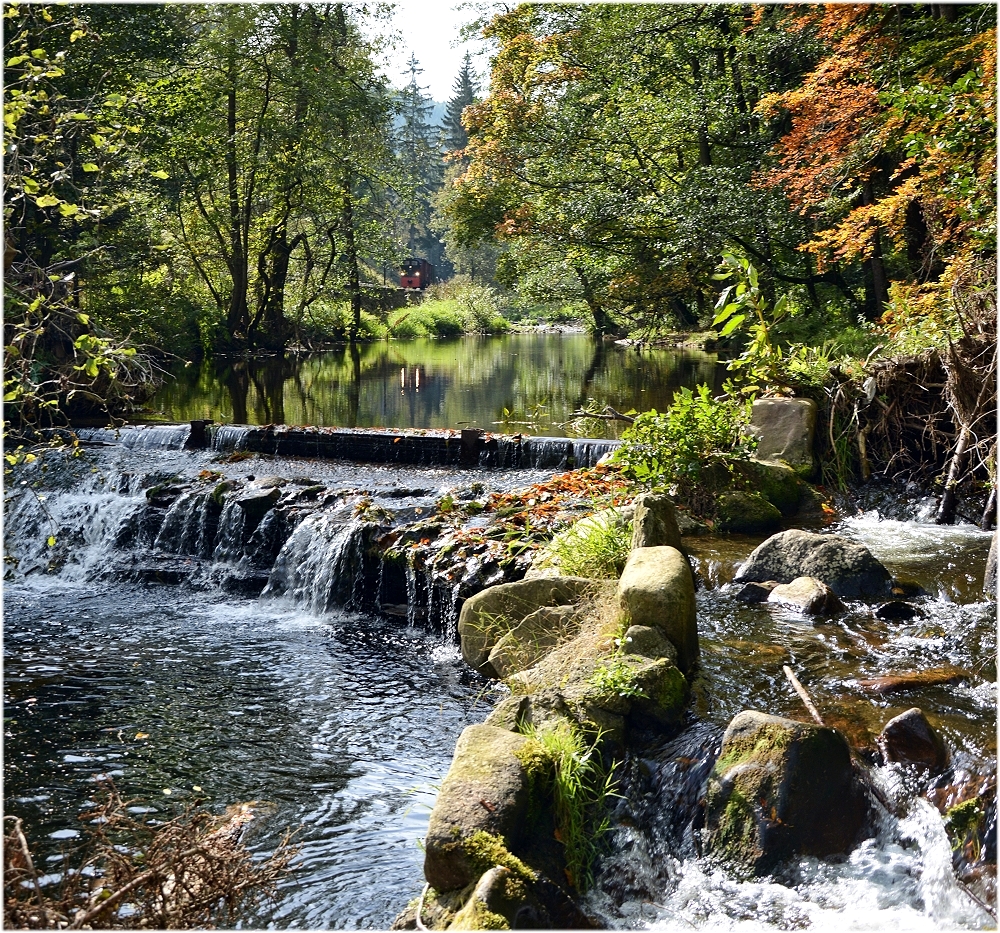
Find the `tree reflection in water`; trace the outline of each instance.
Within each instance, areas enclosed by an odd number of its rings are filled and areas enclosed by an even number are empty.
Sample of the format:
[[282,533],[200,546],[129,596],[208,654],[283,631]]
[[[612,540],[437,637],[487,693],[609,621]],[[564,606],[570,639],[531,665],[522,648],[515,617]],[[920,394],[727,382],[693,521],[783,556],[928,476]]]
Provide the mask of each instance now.
[[[724,373],[714,354],[688,350],[636,350],[605,342],[596,343],[585,334],[517,334],[500,337],[468,337],[449,340],[420,339],[349,345],[324,353],[255,359],[217,360],[179,370],[175,381],[165,386],[150,404],[156,413],[169,420],[210,419],[219,422],[254,424],[284,423],[352,427],[448,428],[471,426],[492,430],[525,430],[523,422],[530,421],[529,433],[559,435],[570,431],[561,425],[590,399],[623,411],[667,408],[677,388],[706,382],[718,389]],[[588,430],[615,437],[622,423],[588,423]]]

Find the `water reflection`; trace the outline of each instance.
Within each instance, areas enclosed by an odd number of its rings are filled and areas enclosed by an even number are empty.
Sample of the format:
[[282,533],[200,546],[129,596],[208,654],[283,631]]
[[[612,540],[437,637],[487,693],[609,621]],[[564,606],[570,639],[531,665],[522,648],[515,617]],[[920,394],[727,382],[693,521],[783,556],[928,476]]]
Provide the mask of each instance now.
[[[451,340],[417,339],[348,346],[320,354],[251,360],[212,359],[181,369],[150,403],[156,416],[172,420],[208,419],[239,424],[283,423],[351,427],[440,428],[478,427],[483,429],[559,435],[581,433],[565,422],[591,399],[622,411],[667,408],[677,388],[705,382],[719,388],[724,371],[713,354],[687,350],[636,350],[596,341],[583,334],[520,334],[501,337],[468,337]],[[623,423],[588,421],[583,432],[590,436],[618,437]]]

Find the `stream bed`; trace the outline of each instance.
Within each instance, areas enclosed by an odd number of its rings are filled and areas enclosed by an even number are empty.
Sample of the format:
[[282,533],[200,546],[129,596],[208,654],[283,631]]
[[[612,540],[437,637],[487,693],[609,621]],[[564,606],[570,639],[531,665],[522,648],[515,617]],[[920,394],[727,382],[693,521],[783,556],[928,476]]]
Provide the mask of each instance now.
[[[461,729],[485,718],[498,696],[493,685],[464,667],[451,625],[415,624],[412,617],[377,618],[322,604],[290,587],[282,597],[237,595],[219,586],[219,565],[238,557],[224,546],[167,544],[163,534],[125,535],[157,482],[207,472],[233,480],[279,473],[365,497],[387,509],[429,510],[442,495],[478,484],[492,492],[527,485],[552,473],[378,466],[248,456],[232,461],[205,451],[182,451],[168,438],[163,445],[97,447],[70,461],[50,454],[16,473],[5,507],[8,572],[4,594],[5,708],[5,810],[21,818],[53,884],[101,775],[166,815],[198,793],[220,809],[239,800],[260,802],[251,846],[266,854],[288,828],[298,828],[299,854],[276,903],[240,918],[245,928],[384,929],[422,888],[420,839]],[[863,540],[894,574],[917,582],[925,593],[910,600],[920,613],[906,622],[883,622],[865,602],[820,625],[767,607],[738,604],[728,583],[758,538],[688,538],[700,580],[698,607],[704,677],[695,702],[696,722],[672,743],[653,743],[628,762],[608,854],[588,905],[607,927],[623,928],[776,930],[799,929],[929,930],[989,928],[994,921],[955,883],[948,840],[938,810],[921,797],[846,860],[803,860],[778,878],[744,882],[699,858],[682,830],[672,825],[662,795],[698,783],[690,762],[709,761],[728,719],[745,707],[805,718],[780,669],[791,665],[830,721],[864,750],[889,718],[914,705],[924,709],[952,748],[952,767],[939,788],[942,801],[977,782],[996,787],[996,605],[981,598],[989,536],[969,526],[931,527],[916,507],[900,514],[868,510],[846,517],[836,530]],[[864,684],[890,674],[947,668],[958,672],[946,682],[893,693],[875,693]],[[147,585],[128,575],[138,559],[199,565],[180,585]],[[886,786],[899,779],[883,768]]]

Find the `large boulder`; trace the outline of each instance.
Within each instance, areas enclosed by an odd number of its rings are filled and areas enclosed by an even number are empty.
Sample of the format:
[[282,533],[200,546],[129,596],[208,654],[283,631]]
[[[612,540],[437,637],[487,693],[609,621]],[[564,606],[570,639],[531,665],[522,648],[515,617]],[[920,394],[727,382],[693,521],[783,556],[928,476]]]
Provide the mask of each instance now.
[[528,740],[524,736],[488,725],[471,725],[464,730],[457,743],[452,763],[443,783],[430,818],[425,844],[424,872],[426,880],[439,892],[464,887],[478,878],[495,863],[489,851],[484,852],[485,838],[501,839],[508,848],[517,844],[524,828],[529,804],[529,783],[525,767],[517,756]]
[[950,755],[943,739],[932,727],[921,709],[914,707],[888,721],[876,741],[885,761],[911,766],[937,775],[949,765]]
[[720,755],[708,780],[703,842],[706,853],[718,856],[737,869],[756,875],[767,874],[783,860],[800,855],[827,856],[849,852],[863,833],[869,810],[868,794],[852,767],[850,749],[844,736],[836,730],[746,710],[733,718],[724,734]]
[[561,606],[582,601],[593,591],[594,581],[583,578],[554,576],[533,578],[490,587],[469,598],[462,607],[458,627],[463,658],[468,665],[488,677],[498,677],[497,672],[489,662],[489,655],[501,637],[515,628],[531,613],[542,607]]
[[785,399],[771,398],[757,400],[753,403],[750,424],[750,428],[758,438],[757,458],[763,461],[775,460],[784,461],[798,473],[808,479],[815,471],[813,447],[817,415],[817,404],[809,399]]
[[543,607],[530,614],[510,631],[501,637],[489,653],[488,662],[499,678],[505,679],[512,674],[530,667],[551,649],[569,638],[578,630],[581,618],[586,612],[579,606],[567,606]]
[[678,524],[676,512],[673,501],[669,496],[661,493],[643,493],[635,499],[633,520],[632,549],[647,547],[668,546],[681,550],[681,535]]
[[754,550],[735,576],[735,581],[756,582],[776,581],[789,584],[798,577],[811,576],[823,582],[840,598],[889,596],[892,584],[890,574],[863,544],[838,535],[820,534],[798,530],[789,530],[772,536]]
[[618,584],[618,603],[628,617],[630,624],[658,628],[677,651],[677,666],[687,674],[696,664],[699,652],[696,620],[693,576],[686,557],[675,547],[662,546],[639,548],[632,551]]

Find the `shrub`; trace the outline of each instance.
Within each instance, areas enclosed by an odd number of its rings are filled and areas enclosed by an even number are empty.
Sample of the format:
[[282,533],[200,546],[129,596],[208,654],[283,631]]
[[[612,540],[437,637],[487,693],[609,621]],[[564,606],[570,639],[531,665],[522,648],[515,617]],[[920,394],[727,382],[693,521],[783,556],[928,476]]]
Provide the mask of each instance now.
[[244,828],[254,818],[249,804],[234,805],[221,816],[214,816],[197,803],[165,822],[134,816],[136,800],[123,800],[109,783],[92,811],[83,815],[83,842],[74,855],[74,866],[62,868],[61,881],[49,886],[39,875],[19,817],[5,816],[4,857],[4,927],[25,929],[104,928],[210,928],[234,923],[239,912],[263,898],[274,899],[278,882],[287,872],[294,853],[286,836],[271,856],[257,859],[243,841]]
[[663,414],[653,410],[638,415],[632,425],[623,432],[621,446],[616,450],[614,459],[621,464],[626,475],[638,482],[656,487],[668,487],[695,511],[704,514],[712,509],[716,492],[731,482],[734,462],[749,460],[756,447],[756,440],[746,430],[750,412],[750,402],[714,399],[707,385],[701,384],[695,392],[685,387],[676,392],[671,408]]

